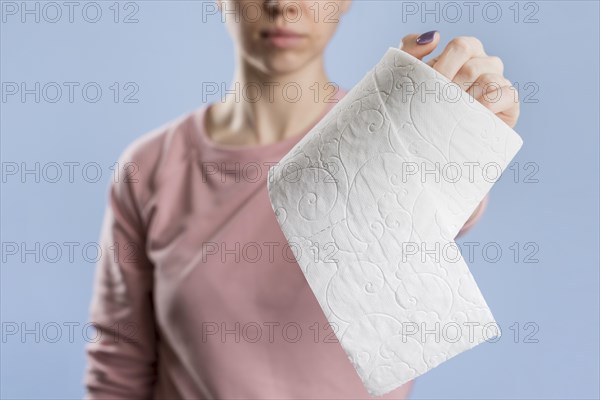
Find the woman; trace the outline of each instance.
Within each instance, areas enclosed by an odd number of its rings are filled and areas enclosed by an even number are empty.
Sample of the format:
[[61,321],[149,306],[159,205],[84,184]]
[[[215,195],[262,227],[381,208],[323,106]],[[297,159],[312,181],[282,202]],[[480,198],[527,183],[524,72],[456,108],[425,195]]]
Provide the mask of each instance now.
[[[267,168],[280,160],[333,106],[346,92],[332,86],[324,68],[323,52],[336,29],[339,17],[349,9],[350,0],[322,1],[217,1],[235,44],[237,66],[231,87],[240,90],[222,102],[206,105],[139,138],[121,156],[121,166],[128,162],[134,174],[112,185],[102,233],[103,258],[98,265],[91,314],[99,335],[98,340],[88,345],[87,399],[310,398],[368,398],[366,391],[335,337],[301,272],[288,250],[266,194]],[[507,88],[511,84],[502,75],[502,61],[486,55],[480,42],[468,37],[454,39],[429,65],[459,84],[511,126],[515,124],[520,109],[512,94],[492,103],[486,101],[481,88],[494,81]],[[441,38],[435,31],[420,35],[407,35],[402,42],[402,49],[420,59],[432,52]],[[406,398],[411,388],[410,382],[382,398]],[[462,231],[471,226],[484,208],[481,204]],[[290,87],[307,94],[290,101]],[[250,17],[250,5],[261,13]]]

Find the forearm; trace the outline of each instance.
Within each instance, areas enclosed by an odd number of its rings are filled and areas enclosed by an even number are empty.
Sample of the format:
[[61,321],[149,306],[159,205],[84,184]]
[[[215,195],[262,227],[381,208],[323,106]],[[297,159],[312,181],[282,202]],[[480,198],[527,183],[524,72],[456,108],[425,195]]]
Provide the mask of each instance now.
[[486,208],[489,201],[489,195],[486,195],[473,212],[467,221],[461,229],[457,235],[457,237],[462,236],[476,224],[483,214]]

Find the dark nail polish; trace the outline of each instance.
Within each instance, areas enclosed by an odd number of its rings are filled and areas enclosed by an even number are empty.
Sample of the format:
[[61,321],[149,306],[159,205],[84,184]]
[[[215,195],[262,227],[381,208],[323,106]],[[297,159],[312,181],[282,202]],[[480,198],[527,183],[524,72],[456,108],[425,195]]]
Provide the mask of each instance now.
[[433,30],[422,34],[415,40],[418,45],[422,45],[427,44],[432,42],[437,31]]

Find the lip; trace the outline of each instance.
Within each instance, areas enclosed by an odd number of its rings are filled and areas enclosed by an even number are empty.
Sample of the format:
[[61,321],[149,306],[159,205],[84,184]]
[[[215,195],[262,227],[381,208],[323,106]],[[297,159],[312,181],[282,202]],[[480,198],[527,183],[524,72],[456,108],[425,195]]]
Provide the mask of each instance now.
[[281,48],[292,48],[298,46],[305,39],[307,35],[296,32],[288,29],[278,28],[268,29],[261,30],[260,35],[261,39],[266,41],[270,45],[274,47]]

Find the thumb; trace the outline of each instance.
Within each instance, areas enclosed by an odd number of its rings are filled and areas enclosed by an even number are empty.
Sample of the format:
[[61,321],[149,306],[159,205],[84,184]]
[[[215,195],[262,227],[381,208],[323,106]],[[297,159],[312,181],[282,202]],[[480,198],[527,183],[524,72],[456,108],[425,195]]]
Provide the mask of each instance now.
[[420,60],[424,57],[432,52],[437,46],[440,40],[440,35],[438,31],[432,31],[421,34],[409,34],[403,38],[400,45],[400,49]]

